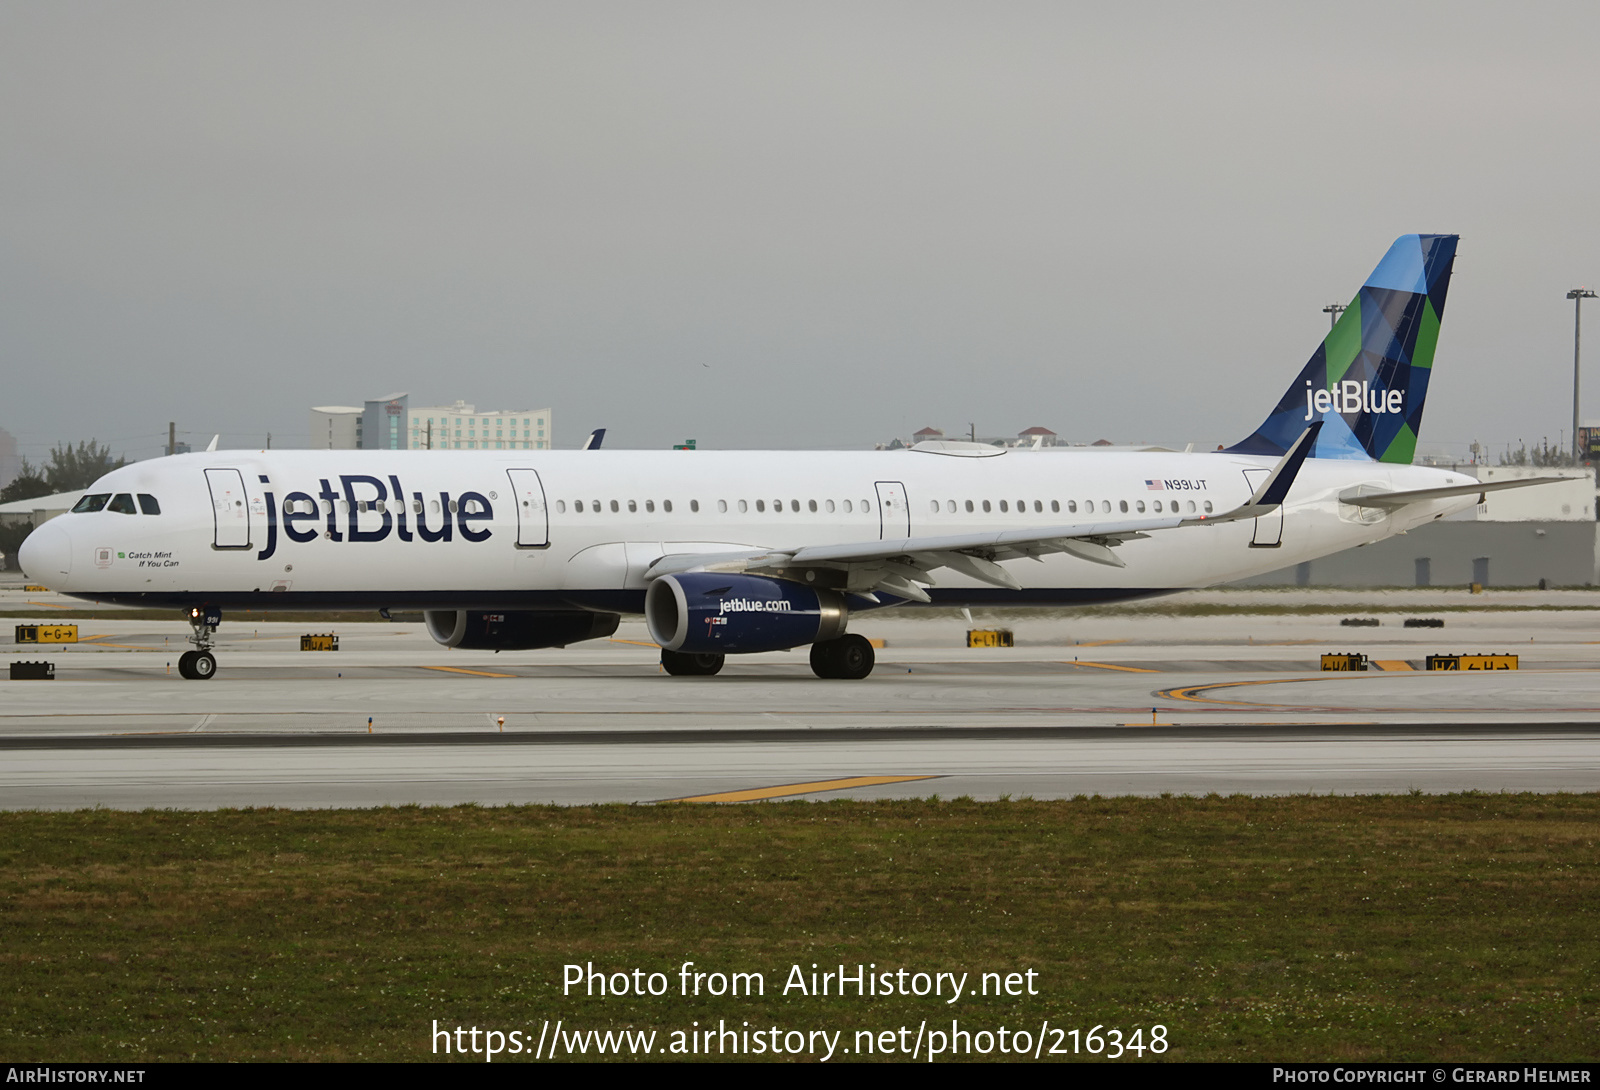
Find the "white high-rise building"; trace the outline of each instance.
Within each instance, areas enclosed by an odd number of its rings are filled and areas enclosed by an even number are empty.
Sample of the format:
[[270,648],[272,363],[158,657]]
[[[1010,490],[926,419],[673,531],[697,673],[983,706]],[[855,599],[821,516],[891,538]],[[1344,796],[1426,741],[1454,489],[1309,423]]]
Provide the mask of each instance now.
[[516,411],[500,410],[478,411],[473,404],[457,401],[452,406],[414,407],[408,410],[408,446],[413,449],[458,450],[547,450],[553,448],[553,416],[549,408]]

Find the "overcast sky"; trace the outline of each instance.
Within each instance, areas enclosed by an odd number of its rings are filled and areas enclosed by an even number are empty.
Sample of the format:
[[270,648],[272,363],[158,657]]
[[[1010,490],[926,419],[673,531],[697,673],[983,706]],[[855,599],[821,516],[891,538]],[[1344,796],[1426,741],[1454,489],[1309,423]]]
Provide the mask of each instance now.
[[[1231,443],[1259,424],[1327,330],[1324,304],[1346,301],[1399,233],[1462,234],[1422,437],[1423,450],[1571,435],[1572,286],[1600,281],[1600,4],[642,4],[0,3],[0,423],[37,459],[56,441],[97,437],[135,458],[158,454],[170,419],[199,446],[220,431],[224,446],[305,445],[308,407],[409,390],[413,405],[465,400],[484,408],[554,407],[559,447],[605,425],[613,446],[862,447],[927,426],[999,436],[1043,424],[1070,440]],[[1591,306],[1592,349],[1586,416],[1600,416],[1600,306]]]

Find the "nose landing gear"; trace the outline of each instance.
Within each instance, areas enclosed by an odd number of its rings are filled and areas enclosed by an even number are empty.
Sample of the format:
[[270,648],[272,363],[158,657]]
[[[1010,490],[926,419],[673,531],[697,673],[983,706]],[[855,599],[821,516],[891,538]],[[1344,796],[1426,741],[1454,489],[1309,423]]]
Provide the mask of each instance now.
[[221,610],[214,607],[193,607],[188,611],[187,618],[194,632],[187,640],[195,645],[195,650],[185,652],[179,659],[179,673],[182,678],[194,680],[209,680],[214,676],[217,666],[215,658],[211,651],[214,636],[221,619]]

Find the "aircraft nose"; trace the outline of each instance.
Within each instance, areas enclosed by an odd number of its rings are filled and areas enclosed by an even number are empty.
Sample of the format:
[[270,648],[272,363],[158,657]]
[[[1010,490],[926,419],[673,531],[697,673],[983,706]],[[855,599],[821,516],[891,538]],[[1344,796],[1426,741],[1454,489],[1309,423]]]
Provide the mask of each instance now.
[[31,532],[20,547],[18,555],[19,565],[29,578],[48,581],[71,572],[71,540],[66,531],[50,520]]

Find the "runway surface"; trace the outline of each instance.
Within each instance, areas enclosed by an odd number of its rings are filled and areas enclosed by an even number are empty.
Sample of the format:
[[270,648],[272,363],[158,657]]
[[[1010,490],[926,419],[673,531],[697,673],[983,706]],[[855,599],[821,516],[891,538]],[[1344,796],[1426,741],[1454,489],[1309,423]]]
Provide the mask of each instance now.
[[[79,622],[83,643],[60,648],[9,648],[8,661],[53,659],[56,681],[0,681],[0,804],[7,808],[289,806],[546,802],[648,802],[679,798],[997,796],[1497,790],[1600,791],[1600,639],[1591,592],[1553,592],[1548,600],[1445,616],[1444,630],[1405,629],[1391,612],[1378,628],[1342,628],[1336,614],[1012,616],[1018,647],[967,650],[961,618],[908,614],[864,619],[856,629],[887,642],[866,682],[818,681],[801,651],[737,658],[715,679],[665,677],[641,625],[625,625],[615,639],[562,650],[501,654],[445,651],[413,624],[344,624],[338,653],[296,651],[304,625],[224,623],[215,681],[182,682],[174,670],[187,628],[178,622],[112,619]],[[1516,672],[1444,674],[1421,671],[1429,652],[1516,652]],[[1363,651],[1375,662],[1368,673],[1320,674],[1321,651]]]

